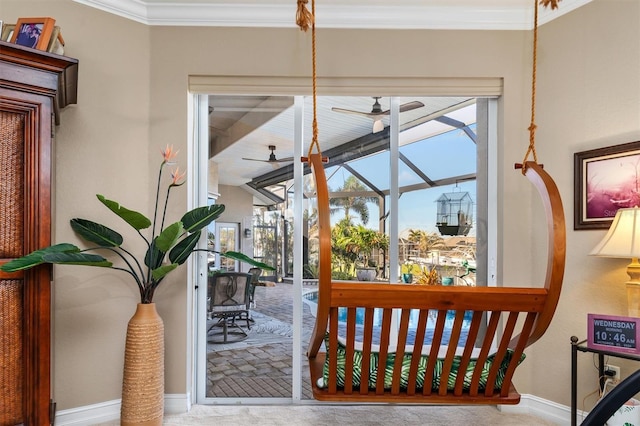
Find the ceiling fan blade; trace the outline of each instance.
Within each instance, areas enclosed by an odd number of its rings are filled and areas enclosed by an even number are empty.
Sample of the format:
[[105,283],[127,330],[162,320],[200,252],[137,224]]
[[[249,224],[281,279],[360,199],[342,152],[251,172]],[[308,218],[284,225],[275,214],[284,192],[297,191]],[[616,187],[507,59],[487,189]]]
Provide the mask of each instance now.
[[[421,102],[417,101],[413,101],[400,105],[399,107],[399,111],[400,113],[410,111],[417,108],[424,106],[425,105]],[[377,115],[382,115],[386,116],[390,115],[390,110],[386,110],[381,113]]]
[[404,112],[412,110],[418,108],[422,107],[425,105],[421,102],[417,101],[413,101],[400,105],[399,110],[400,112]]
[[375,113],[359,111],[341,108],[336,107],[332,107],[332,111],[336,112],[352,114],[368,117],[375,117],[379,115],[381,115],[381,113]]
[[[390,115],[390,110],[388,110],[377,112],[369,112],[359,111],[341,108],[336,107],[332,107],[332,111],[359,115],[375,119],[380,116],[386,116]],[[422,102],[417,101],[413,101],[400,105],[399,112],[406,112],[418,108],[425,106]]]
[[270,154],[268,159],[242,158],[243,160],[264,162],[272,164],[276,168],[278,167],[278,163],[284,162],[288,162],[293,161],[293,157],[278,159],[275,154],[276,145],[268,145],[268,149],[270,150]]
[[284,158],[269,160],[260,159],[248,158],[242,158],[242,160],[255,161],[269,163],[276,163],[291,162],[295,159],[292,157],[286,157],[288,158]]
[[262,159],[246,158],[242,158],[242,160],[254,161],[263,162],[269,163],[271,161]]

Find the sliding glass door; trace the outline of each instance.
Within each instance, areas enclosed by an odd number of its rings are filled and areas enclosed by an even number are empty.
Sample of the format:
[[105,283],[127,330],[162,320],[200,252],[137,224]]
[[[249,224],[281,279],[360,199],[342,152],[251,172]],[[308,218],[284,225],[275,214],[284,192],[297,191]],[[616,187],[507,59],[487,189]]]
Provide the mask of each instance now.
[[[437,276],[439,285],[487,285],[486,273],[494,230],[489,230],[488,188],[496,183],[489,171],[490,157],[495,150],[495,99],[468,97],[427,97],[322,96],[317,99],[320,147],[329,159],[326,169],[332,209],[333,249],[333,274],[338,279],[356,279],[366,269],[372,274],[368,279],[425,284],[429,276]],[[314,188],[306,169],[294,159],[306,155],[312,136],[313,109],[311,96],[221,95],[208,95],[208,140],[200,142],[208,147],[207,175],[208,193],[217,193],[216,203],[225,204],[224,226],[216,227],[216,247],[226,250],[234,236],[233,249],[272,265],[276,271],[264,271],[253,287],[248,324],[242,317],[224,319],[228,326],[239,326],[244,332],[237,341],[217,343],[211,337],[221,325],[205,307],[197,312],[199,332],[197,381],[207,385],[198,387],[197,403],[235,402],[246,403],[253,401],[280,403],[311,399],[308,369],[304,355],[315,319],[318,252]],[[247,272],[250,266],[224,264],[224,270]],[[196,297],[210,299],[203,291]],[[203,281],[197,288],[208,288]]]

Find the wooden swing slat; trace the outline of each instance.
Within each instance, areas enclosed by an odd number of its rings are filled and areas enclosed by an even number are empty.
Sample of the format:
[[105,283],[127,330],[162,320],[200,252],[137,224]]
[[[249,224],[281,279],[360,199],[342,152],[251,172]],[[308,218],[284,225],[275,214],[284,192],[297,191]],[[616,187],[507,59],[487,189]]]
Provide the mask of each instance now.
[[345,385],[344,389],[346,394],[351,394],[353,390],[353,362],[354,354],[356,319],[356,308],[349,308],[347,312],[347,331],[346,329],[347,337],[345,371]]
[[383,315],[380,339],[379,356],[379,361],[377,369],[376,392],[377,395],[383,395],[385,391],[384,386],[386,379],[386,368],[388,353],[390,339],[390,335],[392,315],[392,310],[388,308],[383,310]]
[[[499,287],[425,286],[401,284],[336,281],[331,280],[331,250],[328,191],[320,154],[312,154],[309,159],[316,181],[320,253],[317,317],[308,352],[314,398],[326,401],[455,404],[517,404],[520,398],[511,381],[524,349],[542,336],[550,323],[560,295],[565,259],[565,221],[559,193],[551,178],[536,163],[528,162],[526,175],[541,195],[548,224],[548,252],[545,284],[543,288]],[[338,307],[347,309],[344,376],[346,385],[338,387]],[[441,344],[446,316],[449,311],[456,311],[449,344]],[[422,389],[417,386],[419,359],[426,349],[425,343],[430,345]],[[328,378],[324,386],[317,386],[322,377],[326,354],[319,351],[328,332]],[[353,385],[355,352],[362,350],[359,390]],[[426,324],[430,312],[437,312],[434,334],[430,342],[426,342]],[[409,340],[409,313],[414,309],[419,312],[414,341]],[[376,351],[378,359],[374,389],[369,389],[371,358]],[[464,346],[461,342],[463,318],[467,311],[473,312]],[[396,341],[391,340],[392,311],[399,308]],[[407,377],[402,376],[403,354],[412,354]],[[382,309],[382,325],[374,332],[374,309]],[[441,366],[440,383],[432,393],[432,384],[437,364]],[[448,389],[449,378],[457,361],[459,375],[455,378],[452,391]],[[365,310],[364,325],[356,327],[356,312],[358,308]],[[494,359],[486,375],[487,384],[483,385],[481,379],[490,354]],[[469,384],[465,384],[464,376],[473,358],[475,363]],[[501,389],[495,388],[495,379],[503,371],[504,376]],[[500,371],[499,365],[509,355],[507,367]],[[387,372],[387,361],[390,356],[395,358]],[[403,379],[407,381],[405,390],[402,385]],[[456,362],[456,352],[462,354]],[[439,351],[443,358],[437,361]],[[473,347],[479,339],[481,345]],[[385,383],[392,383],[385,389]]]
[[404,352],[399,349],[405,347],[407,340],[409,326],[409,322],[411,310],[409,309],[403,309],[401,315],[400,319],[398,339],[396,355],[394,365],[392,383],[392,394],[396,395],[400,393],[400,389],[401,375],[404,356]]
[[500,365],[505,357],[507,350],[509,341],[513,333],[519,313],[517,312],[509,312],[508,319],[501,338],[499,348],[495,355],[494,361],[491,366],[487,380],[487,384],[485,390],[485,395],[492,395],[494,390],[494,386],[493,384],[497,376]]
[[363,346],[363,353],[361,378],[360,394],[367,394],[367,385],[369,381],[370,358],[372,345],[374,310],[373,308],[366,308],[365,311]]
[[[438,355],[445,323],[447,311],[438,310],[436,324],[434,330],[433,339],[432,339],[424,382],[425,384],[432,383],[436,364],[438,361]],[[432,394],[432,387],[424,385],[423,388],[423,395],[427,396]]]
[[[330,316],[330,330],[335,330],[334,332],[329,334],[329,349],[331,353],[329,367],[329,378],[337,377],[337,352],[338,334],[337,330],[338,320],[338,308],[332,306]],[[335,380],[329,380],[329,392],[333,394],[337,393],[337,384]]]
[[448,379],[451,373],[453,362],[458,344],[464,317],[466,311],[457,311],[456,314],[449,342],[446,356],[442,371],[439,391],[438,394],[442,396],[447,394]]
[[[463,354],[460,365],[460,370],[463,371],[468,371],[467,370],[475,344],[482,321],[483,316],[483,312],[479,311],[475,311],[473,314],[467,337]],[[458,396],[462,395],[464,383],[464,375],[457,375],[454,391],[454,395]]]
[[[511,381],[516,369],[518,365],[517,361],[521,356],[525,348],[527,341],[526,336],[530,335],[536,317],[535,313],[529,313],[522,328],[522,331],[515,347],[511,362],[508,367],[505,374],[505,380]],[[506,390],[503,389],[501,395],[505,396]]]
[[419,314],[414,347],[412,352],[412,356],[407,387],[407,391],[408,395],[415,395],[416,391],[417,375],[421,352],[421,344],[424,340],[426,332],[427,319],[429,312],[425,309],[420,309]]

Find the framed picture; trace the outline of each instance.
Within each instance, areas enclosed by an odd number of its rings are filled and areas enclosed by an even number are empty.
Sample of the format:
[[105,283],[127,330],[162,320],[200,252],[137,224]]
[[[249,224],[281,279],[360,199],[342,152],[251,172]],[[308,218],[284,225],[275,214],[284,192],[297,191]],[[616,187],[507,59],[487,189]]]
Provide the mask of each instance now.
[[62,36],[60,27],[55,25],[47,48],[47,52],[55,53],[62,55],[64,52],[64,40]]
[[608,229],[618,209],[640,206],[640,141],[580,152],[574,154],[574,229]]
[[4,24],[2,28],[2,32],[0,34],[0,40],[5,41],[9,41],[13,33],[15,26],[14,24]]
[[13,33],[11,37],[10,42],[24,46],[41,50],[47,50],[54,27],[55,23],[55,19],[51,18],[20,18],[17,22]]

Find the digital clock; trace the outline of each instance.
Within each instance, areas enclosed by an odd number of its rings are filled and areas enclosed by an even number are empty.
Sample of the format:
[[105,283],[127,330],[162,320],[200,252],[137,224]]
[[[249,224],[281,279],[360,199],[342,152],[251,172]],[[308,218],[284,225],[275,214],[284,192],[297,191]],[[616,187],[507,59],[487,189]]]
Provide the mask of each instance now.
[[640,318],[604,315],[596,314],[588,314],[588,334],[587,347],[595,349],[610,350],[608,351],[635,354],[640,354]]

